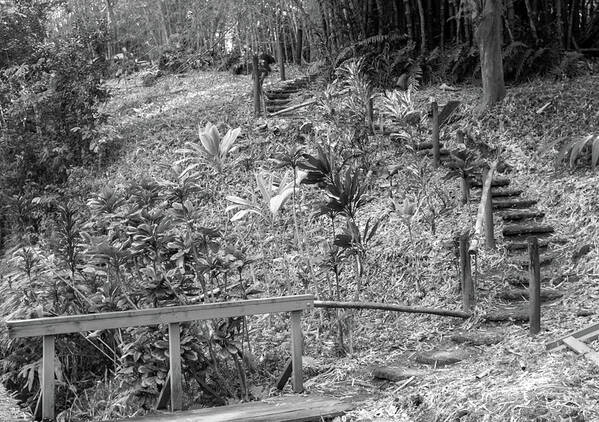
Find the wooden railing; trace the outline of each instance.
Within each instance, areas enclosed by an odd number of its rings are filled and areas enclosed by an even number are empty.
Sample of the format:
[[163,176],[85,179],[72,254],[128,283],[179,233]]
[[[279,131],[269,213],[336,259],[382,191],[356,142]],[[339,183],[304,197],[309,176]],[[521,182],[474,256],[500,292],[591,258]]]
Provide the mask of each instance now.
[[171,409],[174,411],[182,409],[182,384],[180,346],[180,323],[192,321],[272,313],[291,312],[291,347],[293,374],[292,385],[294,392],[303,391],[302,366],[302,349],[301,312],[313,306],[314,299],[313,295],[299,295],[293,296],[204,304],[114,312],[7,321],[9,338],[34,337],[39,336],[43,337],[43,349],[41,391],[41,419],[54,419],[55,414],[54,401],[55,335],[86,331],[166,324],[169,330],[169,376],[160,397],[170,394]]

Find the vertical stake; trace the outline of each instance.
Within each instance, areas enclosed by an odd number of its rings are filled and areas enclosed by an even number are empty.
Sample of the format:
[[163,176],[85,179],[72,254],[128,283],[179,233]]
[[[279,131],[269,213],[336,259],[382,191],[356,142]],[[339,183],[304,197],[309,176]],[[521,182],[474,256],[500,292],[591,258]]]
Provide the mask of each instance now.
[[173,323],[169,323],[169,348],[170,380],[170,387],[171,409],[173,411],[182,410],[182,387],[181,364],[180,339],[180,326],[178,322]]
[[52,335],[43,336],[43,352],[42,375],[42,420],[51,419],[49,420],[54,420],[55,413],[54,398],[54,383],[55,361],[55,337]]
[[258,56],[254,54],[252,58],[253,82],[254,112],[255,116],[257,117],[261,115],[261,92],[262,88],[260,82],[260,76]]
[[432,135],[433,155],[433,159],[435,168],[438,168],[440,164],[440,154],[439,135],[440,131],[439,120],[439,114],[438,105],[436,101],[431,103],[432,111]]
[[471,270],[471,259],[469,251],[470,243],[468,234],[465,233],[460,236],[460,257],[461,279],[463,306],[464,311],[470,311],[474,301],[474,291]]
[[280,71],[280,78],[281,82],[286,80],[285,69],[285,47],[284,43],[283,34],[281,30],[278,34],[278,60]]
[[[492,194],[492,187],[490,187],[485,206],[484,222],[485,232],[485,246],[489,249],[495,249],[496,245],[494,237],[493,207]],[[489,169],[485,169],[483,173],[483,181],[485,181],[488,175]]]
[[299,393],[303,391],[303,371],[302,366],[303,342],[301,326],[301,317],[302,311],[291,311],[291,337],[292,371],[292,386],[294,392]]
[[530,330],[530,334],[534,335],[540,332],[541,325],[540,288],[540,265],[538,239],[535,237],[530,237],[528,240],[529,264],[529,295],[530,301],[529,306]]

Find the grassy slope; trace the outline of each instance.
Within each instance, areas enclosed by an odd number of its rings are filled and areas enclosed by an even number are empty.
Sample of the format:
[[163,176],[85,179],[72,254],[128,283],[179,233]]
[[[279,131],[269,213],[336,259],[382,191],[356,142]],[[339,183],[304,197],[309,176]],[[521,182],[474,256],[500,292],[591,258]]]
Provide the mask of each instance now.
[[[560,82],[541,81],[510,89],[506,101],[494,112],[473,118],[479,90],[468,86],[455,93],[444,93],[431,88],[416,94],[421,105],[431,96],[458,98],[465,104],[460,113],[465,117],[445,130],[448,140],[458,127],[465,129],[476,138],[505,149],[504,155],[515,170],[511,178],[532,197],[538,197],[559,234],[569,237],[569,243],[558,248],[559,264],[551,269],[553,275],[572,272],[582,275],[578,281],[558,286],[566,293],[563,299],[544,307],[542,333],[531,340],[525,327],[507,324],[494,328],[506,335],[499,345],[472,349],[472,358],[446,369],[430,370],[428,375],[404,385],[374,382],[369,372],[373,363],[417,367],[410,359],[415,352],[449,344],[447,337],[453,329],[483,327],[478,318],[465,323],[447,318],[363,311],[356,316],[355,355],[341,359],[334,357],[334,336],[322,328],[322,315],[307,320],[307,354],[317,358],[320,374],[307,381],[308,391],[340,395],[371,394],[352,415],[357,420],[454,420],[462,414],[462,420],[533,420],[537,414],[554,421],[572,409],[590,420],[599,418],[599,370],[583,358],[567,353],[545,353],[544,341],[596,321],[598,316],[576,317],[577,308],[596,309],[599,301],[599,244],[599,176],[584,170],[571,174],[555,163],[556,151],[565,140],[599,130],[599,99],[593,93],[599,92],[599,78],[595,76]],[[254,284],[269,294],[304,291],[302,269],[298,261],[288,214],[270,226],[250,223],[231,226],[224,211],[226,194],[247,195],[254,185],[253,174],[260,170],[273,170],[268,158],[289,139],[256,129],[250,114],[250,78],[203,72],[183,78],[167,77],[151,88],[120,85],[107,109],[114,117],[105,129],[108,137],[120,136],[122,145],[108,157],[113,163],[92,175],[73,174],[80,184],[83,175],[93,189],[109,183],[120,187],[145,176],[162,177],[165,173],[163,166],[179,158],[175,150],[186,141],[196,140],[196,126],[210,120],[244,127],[240,151],[243,161],[219,179],[205,212],[206,223],[226,228],[227,236],[247,251],[264,258],[255,265]],[[370,280],[362,297],[366,299],[459,309],[459,297],[455,289],[455,268],[451,258],[439,248],[441,243],[449,238],[457,226],[466,227],[472,223],[473,206],[450,210],[438,222],[437,235],[428,234],[425,220],[415,224],[425,248],[408,244],[405,227],[390,210],[389,189],[373,186],[370,192],[375,199],[368,207],[367,216],[388,215],[370,255]],[[499,253],[484,254],[479,263],[482,272],[479,308],[482,312],[498,304],[493,295],[504,286],[502,271],[505,258]],[[262,321],[253,332],[258,355],[269,349],[282,355],[285,345],[284,323]],[[311,223],[307,204],[298,213],[307,248],[316,256],[329,228]],[[378,158],[429,171],[426,163],[418,162],[400,150],[387,139],[375,138],[379,148]],[[414,268],[400,261],[413,252],[432,257],[417,270],[427,291],[425,298],[414,293]],[[570,259],[572,252],[587,242],[597,246],[575,266]],[[317,195],[312,191],[303,191],[299,200],[304,205]],[[457,191],[456,183],[436,181],[451,194]],[[307,285],[310,292],[326,291],[326,285]],[[283,119],[269,122],[270,127],[285,127],[288,123]],[[398,198],[411,193],[399,189],[391,192]],[[535,112],[548,102],[552,102],[541,114]]]

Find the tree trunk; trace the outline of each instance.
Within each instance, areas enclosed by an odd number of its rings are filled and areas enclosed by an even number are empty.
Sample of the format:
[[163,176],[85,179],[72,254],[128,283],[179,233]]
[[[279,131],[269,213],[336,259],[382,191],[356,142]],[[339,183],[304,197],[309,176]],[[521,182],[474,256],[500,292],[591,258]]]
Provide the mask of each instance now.
[[107,24],[111,32],[111,36],[108,42],[108,59],[111,61],[116,53],[116,49],[115,47],[118,41],[118,37],[116,20],[114,14],[115,0],[106,0],[107,20]]
[[385,31],[384,18],[384,4],[383,0],[376,0],[377,11],[378,21],[378,35],[382,35]]
[[445,37],[445,1],[447,0],[440,0],[440,48],[442,52],[444,51]]
[[299,25],[296,32],[296,39],[297,43],[296,52],[295,62],[297,65],[301,65],[302,63],[303,49],[303,30]]
[[556,31],[559,45],[560,50],[565,47],[564,39],[563,26],[564,26],[562,14],[562,0],[555,0],[556,21],[555,23],[556,27]]
[[483,91],[483,97],[481,107],[484,109],[489,107],[503,99],[506,93],[504,81],[502,58],[502,26],[501,11],[502,9],[501,0],[486,0],[483,9],[481,19],[478,26],[477,35],[480,53]]
[[536,15],[531,5],[531,4],[530,0],[524,0],[524,1],[529,19],[529,23],[531,31],[531,34],[533,38],[535,45],[536,46],[539,42],[538,35],[535,23]]
[[406,23],[407,33],[410,38],[410,39],[414,39],[414,34],[412,16],[412,11],[410,1],[412,0],[403,0]]
[[420,25],[421,45],[420,54],[424,54],[426,50],[427,43],[426,34],[426,22],[424,10],[422,2],[422,0],[417,0],[417,4],[419,12],[420,21]]

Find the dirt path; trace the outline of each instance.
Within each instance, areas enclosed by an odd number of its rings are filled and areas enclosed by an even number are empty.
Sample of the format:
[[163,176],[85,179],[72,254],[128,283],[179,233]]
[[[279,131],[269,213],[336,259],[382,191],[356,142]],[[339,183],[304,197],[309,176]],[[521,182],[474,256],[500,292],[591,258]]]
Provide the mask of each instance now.
[[31,417],[28,412],[24,412],[18,405],[16,400],[12,398],[0,382],[0,421],[4,422],[23,421],[30,421]]

